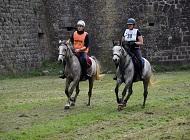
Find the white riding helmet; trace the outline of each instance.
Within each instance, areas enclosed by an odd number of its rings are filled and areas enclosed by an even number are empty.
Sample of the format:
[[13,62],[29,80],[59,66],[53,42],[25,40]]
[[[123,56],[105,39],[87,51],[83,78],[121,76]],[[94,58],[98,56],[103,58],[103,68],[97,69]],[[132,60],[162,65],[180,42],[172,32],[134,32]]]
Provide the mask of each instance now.
[[83,25],[81,26],[85,27],[85,22],[83,20],[79,20],[77,23],[77,25]]

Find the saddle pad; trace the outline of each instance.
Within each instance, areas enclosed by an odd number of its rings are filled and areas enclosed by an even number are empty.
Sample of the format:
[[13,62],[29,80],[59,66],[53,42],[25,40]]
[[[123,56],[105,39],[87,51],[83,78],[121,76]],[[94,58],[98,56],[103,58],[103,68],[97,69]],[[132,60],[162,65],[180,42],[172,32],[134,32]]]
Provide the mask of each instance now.
[[96,74],[96,63],[94,59],[90,57],[89,56],[90,61],[89,62],[91,63],[90,67],[87,68],[87,73],[91,78],[91,76]]
[[87,56],[87,68],[90,68],[92,64],[92,62],[89,56]]

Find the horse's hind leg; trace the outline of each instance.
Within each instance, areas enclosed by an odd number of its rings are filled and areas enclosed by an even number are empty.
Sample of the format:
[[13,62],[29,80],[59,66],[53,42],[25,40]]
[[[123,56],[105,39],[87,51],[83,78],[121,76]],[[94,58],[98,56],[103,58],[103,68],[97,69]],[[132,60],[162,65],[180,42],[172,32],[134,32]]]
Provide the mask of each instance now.
[[89,96],[87,106],[90,106],[90,101],[92,93],[93,83],[94,82],[93,78],[89,78],[89,85],[88,98]]
[[144,97],[143,106],[142,106],[144,109],[146,101],[148,93],[148,82],[149,82],[146,78],[143,82],[144,90]]

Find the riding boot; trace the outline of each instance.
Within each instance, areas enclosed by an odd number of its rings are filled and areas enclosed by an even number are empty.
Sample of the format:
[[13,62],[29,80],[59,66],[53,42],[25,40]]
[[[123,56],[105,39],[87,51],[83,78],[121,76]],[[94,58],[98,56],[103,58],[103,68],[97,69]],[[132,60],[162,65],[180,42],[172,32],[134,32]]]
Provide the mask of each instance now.
[[89,78],[89,76],[87,74],[87,64],[88,63],[84,62],[82,64],[82,73],[81,80],[83,81]]
[[63,72],[63,74],[58,77],[61,78],[63,79],[66,78],[65,74]]
[[140,80],[142,80],[142,62],[140,60],[138,63],[138,72]]
[[113,80],[117,80],[117,78],[116,73],[113,78]]

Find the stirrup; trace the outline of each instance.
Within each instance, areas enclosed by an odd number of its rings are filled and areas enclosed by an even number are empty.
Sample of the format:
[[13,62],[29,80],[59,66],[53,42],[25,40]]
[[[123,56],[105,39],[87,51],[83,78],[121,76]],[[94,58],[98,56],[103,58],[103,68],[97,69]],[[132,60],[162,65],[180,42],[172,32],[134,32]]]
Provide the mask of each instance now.
[[115,76],[114,75],[113,80],[117,80],[117,77]]
[[117,76],[115,75],[114,74],[113,80],[117,80]]
[[65,74],[61,75],[58,77],[63,79],[66,78]]

